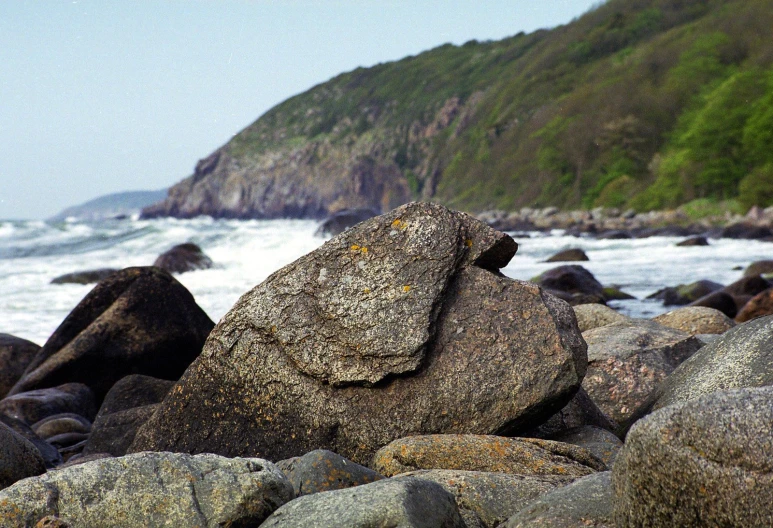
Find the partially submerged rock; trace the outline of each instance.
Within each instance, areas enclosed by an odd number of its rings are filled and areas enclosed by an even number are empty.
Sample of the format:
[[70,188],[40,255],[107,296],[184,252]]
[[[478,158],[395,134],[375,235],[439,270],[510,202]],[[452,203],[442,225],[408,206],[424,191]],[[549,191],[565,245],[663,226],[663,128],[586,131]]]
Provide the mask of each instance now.
[[686,305],[714,292],[722,289],[724,285],[708,280],[700,280],[689,284],[672,287],[667,287],[660,290],[647,297],[649,299],[658,299],[663,301],[664,305]]
[[193,243],[183,243],[175,246],[163,253],[154,261],[153,266],[159,267],[171,273],[182,273],[202,269],[208,269],[212,267],[213,263],[210,257],[205,254],[199,246]]
[[578,248],[569,248],[571,249],[562,250],[548,258],[545,262],[560,262],[583,261],[588,261],[589,259],[586,253],[582,249]]
[[588,270],[579,265],[564,265],[546,271],[531,280],[573,305],[592,303],[604,303],[605,299],[602,285]]

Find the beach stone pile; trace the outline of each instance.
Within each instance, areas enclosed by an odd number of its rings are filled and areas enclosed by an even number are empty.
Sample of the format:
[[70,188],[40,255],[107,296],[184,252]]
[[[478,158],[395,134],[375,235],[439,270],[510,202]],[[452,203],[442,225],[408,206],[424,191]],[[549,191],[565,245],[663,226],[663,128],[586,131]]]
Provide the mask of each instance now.
[[[598,293],[598,282],[573,264],[547,277],[545,286],[506,278],[498,272],[514,256],[518,245],[506,235],[469,216],[433,204],[410,204],[350,227],[246,293],[216,327],[174,277],[157,267],[125,269],[96,285],[42,348],[13,336],[0,335],[0,367],[7,392],[0,405],[0,526],[114,527],[163,526],[366,527],[370,526],[485,527],[773,526],[773,447],[773,315],[741,323],[710,307],[682,307],[651,320],[630,319],[595,301],[573,307],[550,293],[547,288],[580,298],[579,285]],[[740,297],[762,284],[755,280],[732,285],[724,294]]]

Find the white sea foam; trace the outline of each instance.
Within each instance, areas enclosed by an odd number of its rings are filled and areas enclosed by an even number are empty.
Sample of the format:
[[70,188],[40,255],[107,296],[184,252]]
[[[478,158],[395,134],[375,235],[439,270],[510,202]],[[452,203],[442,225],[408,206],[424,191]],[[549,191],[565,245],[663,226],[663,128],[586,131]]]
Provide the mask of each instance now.
[[[199,304],[215,321],[219,320],[241,296],[276,270],[318,247],[324,240],[313,236],[317,223],[305,220],[241,221],[198,218],[190,220],[165,219],[151,220],[113,220],[96,223],[68,222],[52,225],[41,222],[0,221],[0,331],[43,343],[93,286],[49,284],[52,278],[66,273],[96,268],[150,265],[159,254],[176,244],[190,241],[200,245],[216,264],[214,268],[177,275],[178,280],[191,291]],[[773,256],[773,245],[756,241],[712,240],[709,247],[674,247],[679,239],[658,237],[632,240],[600,240],[570,237],[557,233],[551,236],[534,234],[529,238],[516,238],[520,245],[518,254],[502,272],[513,278],[528,279],[556,265],[542,262],[558,250],[574,247],[583,248],[592,260],[581,263],[605,285],[615,284],[640,299],[663,286],[690,282],[703,278],[726,284],[740,277],[741,272],[732,268]],[[637,316],[650,316],[665,310],[658,302],[629,301],[618,303],[624,312]]]

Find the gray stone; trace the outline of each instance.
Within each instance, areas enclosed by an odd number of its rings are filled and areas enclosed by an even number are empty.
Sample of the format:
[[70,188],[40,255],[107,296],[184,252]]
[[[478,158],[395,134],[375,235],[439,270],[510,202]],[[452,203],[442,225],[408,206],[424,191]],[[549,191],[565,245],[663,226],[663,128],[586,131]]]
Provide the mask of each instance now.
[[637,422],[630,431],[613,469],[613,480],[615,520],[620,527],[654,527],[669,526],[692,527],[714,526],[773,527],[773,439],[770,434],[773,429],[773,387],[714,392],[696,399],[666,407]]
[[30,341],[7,334],[0,333],[0,398],[6,395],[13,386],[23,374],[28,365],[34,358],[40,349],[40,346]]
[[[535,498],[557,488],[570,484],[576,477],[546,475],[540,476],[509,474],[489,472],[450,470],[421,470],[402,474],[395,479],[414,477],[438,483],[447,491],[453,495],[463,517],[470,517],[486,528],[493,528],[501,524]],[[463,514],[467,512],[473,512],[474,516]]]
[[608,468],[612,467],[620,449],[624,443],[617,436],[608,430],[591,425],[587,425],[558,434],[550,438],[551,440],[576,445],[585,448],[605,464]]
[[460,515],[453,496],[437,483],[417,478],[386,479],[361,486],[303,496],[288,503],[277,510],[262,524],[261,528],[283,527],[302,528],[359,528],[382,527],[407,528],[465,528],[465,524]]
[[80,383],[67,383],[59,386],[18,393],[0,400],[0,413],[8,415],[21,420],[30,425],[34,424],[50,416],[65,413],[73,413],[78,414],[92,420],[96,413],[96,408],[93,393],[89,387]]
[[196,455],[148,452],[117,458],[105,458],[53,471],[39,477],[24,480],[0,492],[0,524],[11,526],[33,526],[43,517],[56,514],[64,521],[76,526],[103,527],[129,527],[146,526],[169,527],[192,526],[212,527],[221,526],[257,526],[277,508],[293,498],[292,487],[276,466],[262,459],[229,459],[210,454]]
[[582,385],[592,399],[606,415],[620,424],[628,419],[653,391],[678,365],[701,347],[701,343],[693,336],[646,320],[630,320],[601,327],[584,332],[583,336],[588,345],[588,369]]
[[664,326],[678,330],[692,335],[705,334],[721,334],[734,327],[735,323],[734,321],[718,310],[706,307],[694,306],[689,306],[676,309],[654,317],[652,320]]
[[428,435],[402,438],[394,441],[381,449],[374,455],[371,467],[386,477],[421,469],[452,469],[472,471],[497,472],[527,475],[556,475],[577,477],[608,469],[604,464],[587,450],[574,445],[546,440],[477,435]]
[[[40,453],[33,444],[4,424],[0,422],[0,489],[6,488],[19,480],[38,475],[46,471],[45,465]],[[0,515],[0,525],[8,526],[3,519]]]
[[[577,480],[569,485],[549,492],[526,505],[521,511],[509,518],[502,528],[616,528],[613,521],[611,480],[610,472],[601,472]],[[667,524],[663,526],[674,526]]]
[[596,303],[573,305],[573,309],[575,313],[580,331],[582,332],[617,322],[630,320],[630,318],[604,305]]
[[357,225],[272,276],[240,299],[212,332],[203,351],[148,422],[139,431],[130,450],[210,451],[228,455],[257,454],[274,460],[298,456],[316,448],[328,449],[361,464],[367,462],[378,448],[406,435],[457,432],[504,434],[539,423],[564,406],[577,389],[587,363],[585,349],[571,308],[530,283],[511,280],[489,270],[505,265],[516,249],[514,241],[471,217],[431,204],[410,204]]
[[320,492],[346,488],[370,483],[385,478],[378,473],[327,450],[315,450],[302,456],[276,462],[277,466],[285,475],[291,483],[296,497]]

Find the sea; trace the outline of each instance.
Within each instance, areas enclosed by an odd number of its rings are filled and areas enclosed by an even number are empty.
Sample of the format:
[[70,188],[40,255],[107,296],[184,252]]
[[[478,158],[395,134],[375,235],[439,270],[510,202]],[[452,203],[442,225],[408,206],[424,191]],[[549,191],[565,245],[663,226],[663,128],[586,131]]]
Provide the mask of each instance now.
[[[63,274],[97,268],[151,265],[158,255],[177,244],[188,242],[198,244],[215,263],[214,268],[178,274],[177,278],[193,295],[205,312],[216,322],[232,307],[239,297],[267,278],[271,273],[320,246],[326,239],[314,235],[319,223],[309,220],[229,220],[208,218],[147,220],[131,217],[93,222],[71,220],[60,222],[0,220],[0,331],[43,344],[67,315],[94,285],[51,284],[51,280]],[[652,317],[669,309],[657,301],[644,299],[661,288],[706,279],[727,285],[741,277],[743,268],[753,261],[773,258],[773,244],[749,240],[709,239],[710,246],[676,247],[679,238],[668,237],[610,240],[571,236],[557,230],[549,233],[513,233],[520,249],[502,273],[512,278],[527,280],[559,264],[543,262],[559,250],[578,247],[585,251],[590,260],[582,263],[605,286],[615,285],[637,299],[611,302],[611,306],[632,317]]]

